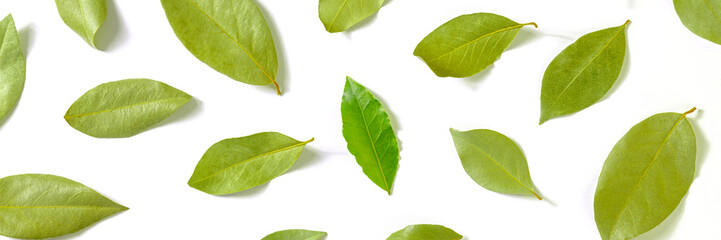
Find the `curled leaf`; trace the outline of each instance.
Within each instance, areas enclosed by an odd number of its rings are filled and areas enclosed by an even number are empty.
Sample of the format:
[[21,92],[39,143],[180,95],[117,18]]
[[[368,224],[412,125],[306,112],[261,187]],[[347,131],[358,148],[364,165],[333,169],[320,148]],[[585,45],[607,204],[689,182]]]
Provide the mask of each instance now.
[[290,230],[285,230],[272,233],[261,239],[262,240],[320,240],[327,236],[327,232],[313,231],[301,229],[292,229]]
[[538,26],[534,23],[519,24],[505,17],[490,13],[476,13],[457,17],[445,23],[426,36],[417,46],[414,51],[414,55],[420,57],[438,77],[454,77],[459,78],[472,76],[482,71],[495,62],[512,42],[522,27],[528,25]]
[[101,26],[106,18],[107,12],[106,0],[55,0],[58,12],[65,23],[68,26],[85,40],[90,45],[94,48],[96,48],[95,37],[98,30]]
[[9,15],[0,22],[0,120],[2,120],[18,102],[24,87],[26,70],[26,64],[20,43],[16,27],[12,15]]
[[525,157],[519,147],[510,139],[504,135],[492,130],[482,129],[463,132],[452,129],[450,130],[454,141],[456,149],[466,173],[479,185],[489,190],[500,193],[532,195],[541,200],[542,198],[533,190],[533,186]]
[[226,75],[234,80],[254,85],[265,85],[274,84],[279,95],[281,94],[276,78],[278,63],[273,37],[262,13],[252,0],[160,0],[164,9],[169,22],[179,40],[198,59],[217,71]]
[[31,239],[41,239],[57,237],[79,231],[113,214],[129,209],[118,204],[80,183],[59,176],[38,174],[25,174],[6,177],[0,180],[0,230],[0,235],[14,238]]
[[148,79],[127,79],[102,84],[88,91],[72,104],[64,116],[65,120],[74,128],[90,136],[102,138],[119,138],[133,136],[153,126],[169,116],[193,97],[164,83]]
[[244,137],[227,139],[216,143],[207,150],[198,163],[187,185],[207,193],[217,195],[228,194],[243,191],[265,183],[279,176],[285,172],[294,164],[305,145],[313,140],[301,142],[282,134],[274,132],[264,132]]
[[390,195],[393,183],[398,167],[400,157],[398,143],[389,118],[383,107],[370,91],[347,76],[341,106],[343,126],[343,135],[347,143],[347,148],[355,157],[357,162],[362,168],[367,177]]
[[721,0],[673,0],[675,9],[683,24],[693,33],[701,37],[717,44],[721,44]]
[[386,239],[388,240],[459,240],[463,238],[463,236],[450,229],[440,225],[422,224],[416,225],[410,225],[405,228],[394,233]]
[[594,200],[595,220],[601,236],[604,240],[631,239],[654,228],[670,215],[679,204],[689,189],[694,177],[696,157],[696,140],[693,129],[686,117],[695,108],[683,114],[675,113],[663,113],[652,116],[632,127],[616,144],[606,160],[599,178]]
[[324,25],[326,30],[331,33],[344,31],[378,11],[382,6],[385,0],[319,0],[319,16]]

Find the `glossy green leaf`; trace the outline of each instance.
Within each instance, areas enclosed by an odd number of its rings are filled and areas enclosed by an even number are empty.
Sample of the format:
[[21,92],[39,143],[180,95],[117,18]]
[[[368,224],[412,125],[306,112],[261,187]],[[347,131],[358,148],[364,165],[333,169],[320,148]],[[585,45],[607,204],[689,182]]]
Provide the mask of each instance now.
[[286,230],[275,232],[261,239],[262,240],[319,240],[323,239],[327,234],[326,232],[314,231],[299,229],[292,229],[290,230]]
[[463,238],[463,236],[450,229],[440,225],[422,224],[416,225],[411,225],[392,234],[387,240],[459,240]]
[[343,129],[343,135],[347,143],[347,148],[354,156],[368,178],[390,195],[394,179],[398,168],[399,157],[399,146],[389,118],[383,107],[370,91],[347,76],[341,106]]
[[7,177],[0,179],[0,224],[0,235],[14,238],[31,239],[41,239],[57,237],[79,231],[105,218],[128,209],[116,203],[84,185],[66,178],[52,175],[34,174],[26,174]]
[[107,11],[106,0],[55,0],[58,11],[60,16],[67,26],[68,26],[85,40],[90,45],[94,48],[96,48],[95,37],[98,30],[106,19]]
[[4,118],[18,102],[24,87],[26,70],[26,63],[17,32],[14,21],[10,14],[0,22],[0,121]]
[[325,27],[328,32],[340,32],[344,31],[378,11],[382,6],[385,0],[319,0],[319,16]]
[[721,0],[673,0],[675,9],[683,24],[692,32],[699,36],[717,44],[721,44]]
[[540,125],[550,119],[580,111],[592,105],[601,99],[613,85],[619,76],[625,59],[626,45],[626,28],[628,22],[620,26],[593,32],[583,36],[565,49],[552,61],[546,70],[543,79],[541,95],[541,110]]
[[164,9],[169,22],[176,35],[186,48],[198,59],[217,71],[235,80],[254,85],[263,85],[274,84],[279,95],[281,94],[276,78],[278,63],[273,37],[262,13],[252,0],[161,0]]
[[489,190],[500,193],[533,195],[540,200],[542,199],[533,189],[533,185],[528,168],[526,159],[520,148],[511,139],[500,133],[491,130],[481,129],[462,132],[454,129],[450,129],[451,134],[458,154],[462,164],[467,174],[479,185]]
[[512,42],[522,27],[528,25],[533,25],[537,27],[535,23],[520,24],[500,15],[488,13],[476,13],[457,17],[445,23],[426,36],[416,47],[414,54],[424,60],[434,73],[440,77],[468,77],[480,72],[495,62]]
[[661,113],[648,118],[631,128],[616,144],[606,160],[599,178],[594,200],[595,220],[601,236],[604,240],[631,239],[654,228],[673,212],[689,189],[694,177],[696,156],[696,140],[692,127],[686,118],[695,108],[683,114],[673,113]]
[[209,148],[201,158],[188,182],[189,186],[210,194],[219,195],[240,192],[268,182],[286,172],[295,162],[305,145],[313,140],[301,142],[282,134],[274,132],[264,132],[244,137],[227,139],[216,143]]
[[64,116],[65,120],[74,128],[90,136],[102,138],[119,138],[133,136],[150,128],[169,116],[193,97],[164,83],[148,79],[127,79],[102,84],[88,91],[72,104]]

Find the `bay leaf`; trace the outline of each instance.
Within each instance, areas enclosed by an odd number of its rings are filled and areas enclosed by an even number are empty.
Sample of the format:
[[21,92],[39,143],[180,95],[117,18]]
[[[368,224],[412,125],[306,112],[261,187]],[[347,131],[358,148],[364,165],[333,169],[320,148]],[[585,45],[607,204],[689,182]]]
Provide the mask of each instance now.
[[479,185],[489,190],[500,193],[532,195],[541,200],[543,199],[533,190],[533,185],[525,156],[518,146],[510,139],[504,135],[495,131],[486,129],[480,129],[463,132],[454,129],[450,129],[451,134],[458,154],[462,164],[467,174]]
[[295,162],[305,145],[313,140],[301,142],[277,132],[263,132],[244,137],[226,139],[216,143],[207,150],[198,163],[187,185],[204,192],[215,195],[220,195],[240,192],[268,182],[286,172]]
[[282,94],[276,80],[278,61],[276,51],[271,31],[262,13],[252,0],[160,0],[164,9],[168,20],[177,37],[188,50],[198,59],[217,71],[237,81],[253,85],[264,85],[275,84],[278,95]]
[[8,15],[4,19],[0,21],[0,120],[2,120],[13,108],[18,102],[24,88],[26,73],[26,64],[25,59],[20,42],[18,34],[12,15]]
[[102,84],[88,91],[71,105],[64,117],[68,124],[79,131],[91,136],[101,138],[120,138],[133,136],[150,128],[169,116],[193,97],[162,82],[148,79],[127,79]]
[[670,215],[679,204],[689,189],[694,177],[697,145],[693,129],[685,116],[696,109],[695,108],[685,113],[664,113],[653,115],[631,128],[616,144],[606,160],[599,178],[594,200],[595,220],[602,239],[631,239],[654,228]]
[[319,0],[319,17],[328,32],[334,33],[344,31],[375,13],[382,7],[384,0]]
[[721,0],[673,0],[674,4],[675,10],[685,27],[695,34],[701,37],[717,44],[721,44]]
[[609,90],[618,78],[625,60],[626,44],[626,27],[630,21],[628,21],[621,26],[609,28],[587,34],[583,36],[565,49],[550,63],[545,72],[543,79],[541,95],[541,110],[540,125],[551,119],[580,111],[592,105],[601,99]]
[[61,18],[65,23],[69,27],[80,36],[91,46],[97,49],[95,41],[95,35],[105,20],[107,15],[107,11],[106,0],[55,0],[58,12]]
[[463,236],[450,229],[440,225],[422,224],[416,225],[411,225],[392,234],[387,240],[459,240],[463,238]]
[[390,195],[394,179],[398,168],[399,157],[399,148],[396,137],[389,118],[383,107],[370,91],[349,77],[347,76],[341,106],[343,129],[343,135],[347,143],[347,147],[351,154],[355,156],[357,162],[367,177]]
[[57,237],[79,231],[105,218],[128,209],[116,203],[84,185],[66,178],[52,175],[38,174],[26,174],[7,177],[0,179],[0,228],[0,235],[14,238],[31,239],[41,239]]
[[538,26],[534,23],[519,24],[503,16],[490,13],[476,13],[457,17],[445,23],[426,36],[417,46],[414,51],[414,55],[420,57],[438,77],[454,77],[459,78],[472,76],[482,71],[495,62],[512,42],[523,26],[529,25]]
[[272,233],[261,239],[262,240],[319,240],[324,239],[327,234],[326,232],[314,231],[307,230],[301,229],[293,229],[289,230],[285,230]]

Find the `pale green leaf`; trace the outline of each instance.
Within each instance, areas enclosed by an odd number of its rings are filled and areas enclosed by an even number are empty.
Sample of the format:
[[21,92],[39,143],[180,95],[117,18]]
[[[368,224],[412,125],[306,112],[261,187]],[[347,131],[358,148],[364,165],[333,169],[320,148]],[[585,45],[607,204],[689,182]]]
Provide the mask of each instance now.
[[520,149],[511,139],[500,133],[491,130],[481,129],[462,132],[454,129],[450,129],[451,134],[458,154],[462,164],[467,174],[479,185],[489,190],[500,193],[532,195],[536,197],[540,200],[542,199],[533,189],[533,185],[528,168],[526,158]]
[[426,36],[416,47],[414,54],[424,60],[434,73],[440,77],[468,77],[480,72],[495,62],[512,42],[521,28],[526,25],[533,25],[537,27],[535,23],[520,24],[500,15],[488,13],[476,13],[457,17],[445,23]]
[[244,137],[227,139],[216,143],[209,148],[201,158],[188,182],[189,186],[210,194],[219,195],[240,192],[268,182],[284,173],[294,164],[305,145],[313,140],[301,142],[282,134],[274,132],[264,132]]
[[319,0],[319,16],[325,27],[328,32],[340,32],[344,31],[378,11],[382,6],[385,0]]
[[683,24],[692,32],[699,36],[717,44],[721,44],[721,0],[673,0],[675,9]]
[[630,20],[623,25],[594,32],[584,35],[561,52],[548,66],[543,78],[541,97],[541,110],[540,125],[550,119],[580,111],[592,105],[601,99],[613,85],[619,76],[625,59],[626,45],[626,27]]
[[55,0],[58,11],[60,16],[67,26],[68,26],[85,40],[90,45],[94,48],[96,48],[95,37],[98,30],[101,26],[106,18],[107,12],[106,0]]
[[90,136],[102,138],[119,138],[133,136],[150,128],[169,116],[193,97],[164,83],[148,79],[127,79],[102,84],[88,91],[72,104],[64,116],[65,120],[74,128]]
[[254,85],[263,85],[274,84],[279,96],[281,91],[276,81],[278,61],[272,34],[261,11],[252,0],[161,0],[164,9],[169,22],[176,35],[186,48],[197,58],[212,68],[235,80]]
[[399,157],[399,146],[389,118],[383,107],[370,91],[347,76],[341,106],[343,129],[343,135],[347,143],[348,150],[355,156],[356,160],[368,178],[390,195],[394,179],[398,168]]
[[631,128],[616,144],[606,160],[599,178],[594,201],[595,219],[601,237],[605,240],[631,239],[654,228],[673,212],[689,189],[694,177],[696,156],[696,140],[692,127],[686,118],[695,108],[683,114],[673,113],[661,113],[648,118]]
[[299,229],[292,229],[290,230],[285,230],[272,233],[261,239],[262,240],[319,240],[323,239],[327,234],[326,232],[314,231]]
[[0,121],[4,118],[18,102],[24,87],[26,70],[26,63],[17,32],[14,21],[10,14],[0,22]]
[[387,240],[459,240],[463,238],[463,236],[450,229],[440,225],[422,224],[416,225],[411,225],[392,234]]
[[14,238],[31,239],[41,239],[57,237],[79,231],[105,218],[128,209],[116,203],[84,185],[66,178],[52,175],[34,174],[26,174],[7,177],[0,179],[0,224],[0,235]]

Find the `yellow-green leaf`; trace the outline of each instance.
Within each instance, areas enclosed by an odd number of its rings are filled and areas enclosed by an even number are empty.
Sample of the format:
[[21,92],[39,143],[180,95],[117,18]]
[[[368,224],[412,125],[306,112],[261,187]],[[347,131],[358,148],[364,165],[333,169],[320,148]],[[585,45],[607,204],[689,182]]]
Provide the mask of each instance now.
[[683,114],[675,113],[663,113],[652,116],[632,127],[616,144],[606,160],[599,178],[594,200],[595,219],[601,237],[605,240],[631,239],[656,227],[674,211],[688,191],[694,176],[696,160],[696,140],[693,129],[685,116],[696,109],[695,108]]
[[328,32],[340,32],[344,31],[378,11],[382,6],[385,0],[319,0],[319,16],[325,27]]
[[327,233],[318,231],[313,231],[301,229],[291,229],[289,230],[285,230],[272,233],[261,239],[262,240],[319,240],[324,239]]
[[673,0],[675,9],[683,24],[692,32],[701,37],[717,44],[721,44],[721,0]]
[[461,240],[463,236],[450,229],[440,225],[422,224],[416,225],[410,225],[405,228],[394,233],[386,239],[388,240]]
[[426,36],[416,47],[414,55],[420,57],[438,77],[454,77],[459,78],[471,76],[482,71],[495,62],[512,42],[519,31],[523,26],[532,25],[537,27],[535,23],[519,24],[505,17],[490,13],[476,13],[457,17],[445,23]]
[[128,209],[116,203],[84,185],[66,178],[52,175],[34,174],[26,174],[7,177],[0,179],[0,235],[14,238],[31,239],[41,239],[57,237],[79,231],[105,218]]
[[0,22],[0,121],[4,118],[18,102],[24,87],[26,70],[26,64],[15,25],[14,20],[10,14]]
[[60,16],[67,26],[68,26],[85,40],[90,45],[94,48],[96,48],[95,37],[96,33],[103,23],[107,15],[107,11],[106,0],[55,0],[58,12]]

